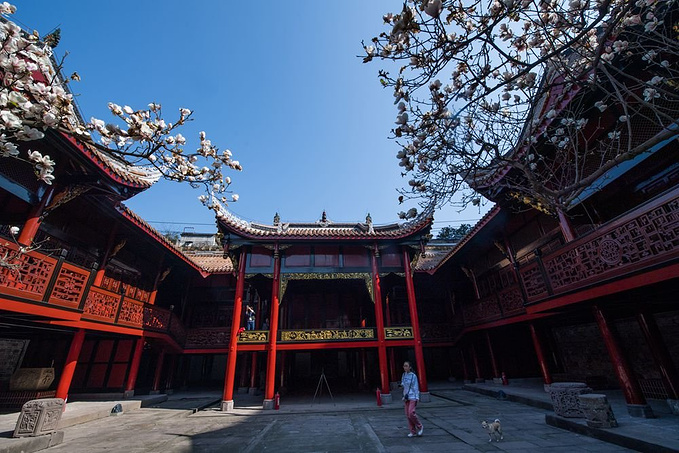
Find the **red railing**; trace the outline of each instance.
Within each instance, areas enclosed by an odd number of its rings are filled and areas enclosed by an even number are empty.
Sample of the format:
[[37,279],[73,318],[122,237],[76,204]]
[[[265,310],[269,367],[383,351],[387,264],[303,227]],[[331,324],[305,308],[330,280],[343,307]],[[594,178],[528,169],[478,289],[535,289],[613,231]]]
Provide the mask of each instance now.
[[518,270],[522,286],[515,284],[480,299],[463,304],[465,324],[475,324],[522,313],[526,305],[534,304],[547,299],[647,269],[679,258],[679,189],[654,200],[565,245],[551,248],[543,257],[537,254],[528,262],[520,262]]
[[20,250],[18,246],[10,240],[0,238],[0,256],[6,265],[0,267],[0,295],[6,295],[15,299],[52,306],[65,307],[81,313],[81,319],[103,323],[167,333],[174,338],[179,344],[183,344],[186,338],[186,330],[180,319],[169,310],[148,304],[150,292],[122,282],[109,276],[105,276],[100,286],[87,286],[93,276],[93,271],[65,261],[63,255],[59,258],[45,254],[38,250],[28,251]]

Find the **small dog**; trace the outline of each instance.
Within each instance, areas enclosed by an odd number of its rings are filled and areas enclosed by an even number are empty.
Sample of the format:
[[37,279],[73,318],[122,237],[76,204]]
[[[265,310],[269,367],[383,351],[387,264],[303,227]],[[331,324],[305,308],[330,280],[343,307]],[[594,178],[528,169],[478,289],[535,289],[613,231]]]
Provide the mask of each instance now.
[[481,424],[483,428],[487,430],[489,437],[489,443],[494,439],[498,442],[503,439],[501,424],[499,419],[495,419],[491,424],[484,420]]

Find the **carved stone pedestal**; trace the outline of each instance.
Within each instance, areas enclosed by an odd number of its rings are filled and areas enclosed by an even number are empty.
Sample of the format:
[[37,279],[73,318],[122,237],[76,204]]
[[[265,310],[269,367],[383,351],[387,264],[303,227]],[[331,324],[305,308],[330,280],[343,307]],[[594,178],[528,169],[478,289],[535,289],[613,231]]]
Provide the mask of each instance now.
[[223,400],[221,403],[221,411],[233,411],[234,407],[234,401],[232,400]]
[[592,389],[588,387],[585,383],[568,382],[562,383],[553,383],[550,387],[549,392],[553,405],[555,414],[559,416],[570,418],[583,418],[584,414],[580,406],[579,399],[579,395],[591,393]]
[[617,420],[615,418],[613,412],[609,403],[608,403],[606,395],[600,394],[583,394],[578,396],[580,406],[585,416],[587,425],[592,428],[613,428],[618,426]]
[[677,415],[679,415],[679,400],[671,399],[667,399],[667,402],[671,410],[672,414]]
[[33,437],[56,432],[64,407],[64,400],[60,398],[49,398],[29,401],[23,405],[22,409],[12,437]]
[[426,403],[431,402],[431,396],[430,392],[420,392],[420,402]]
[[382,404],[391,404],[393,400],[392,394],[386,394],[382,393],[380,396]]

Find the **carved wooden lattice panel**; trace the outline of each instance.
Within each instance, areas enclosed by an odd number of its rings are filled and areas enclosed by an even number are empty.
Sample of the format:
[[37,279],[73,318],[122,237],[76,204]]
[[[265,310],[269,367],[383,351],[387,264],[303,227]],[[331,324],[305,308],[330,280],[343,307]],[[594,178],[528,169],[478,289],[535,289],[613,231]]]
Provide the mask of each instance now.
[[200,348],[211,347],[218,348],[228,346],[229,342],[230,330],[229,328],[202,328],[200,329],[190,329],[187,331],[185,348],[189,349],[192,348]]
[[50,295],[49,302],[60,305],[77,308],[85,288],[89,275],[88,271],[66,263],[63,263],[53,289]]
[[520,270],[527,298],[530,300],[546,296],[547,294],[547,289],[539,267],[537,263],[533,262]]
[[421,338],[424,343],[428,342],[451,341],[457,336],[461,329],[461,326],[457,326],[453,324],[425,324],[420,326]]
[[53,272],[56,264],[56,260],[36,252],[18,253],[17,248],[14,244],[0,243],[0,256],[7,256],[11,267],[4,267],[0,268],[0,291],[5,293],[12,294],[25,298],[36,300],[41,300],[46,290]]
[[152,305],[145,305],[144,308],[143,323],[143,327],[147,328],[151,328],[157,330],[167,330],[168,328],[170,316],[170,312],[166,310],[161,309]]
[[466,324],[481,322],[479,321],[498,318],[502,315],[501,314],[499,305],[495,295],[479,300],[463,306],[463,314]]
[[187,333],[186,329],[184,325],[181,321],[178,316],[172,314],[171,316],[170,329],[169,329],[172,336],[181,344],[186,341]]
[[143,303],[127,298],[123,300],[117,323],[141,327],[142,325],[144,314],[144,307]]
[[120,301],[120,296],[98,288],[92,287],[89,292],[87,297],[83,311],[83,316],[85,317],[98,319],[113,322],[115,318]]
[[524,306],[524,301],[519,286],[515,285],[503,291],[498,294],[498,298],[504,315],[513,315],[525,311]]
[[603,275],[624,272],[640,263],[662,257],[668,253],[679,250],[679,199],[675,199],[622,224],[618,228],[609,229],[593,239],[545,260],[544,264],[550,279],[550,283],[555,291],[561,292],[575,285],[581,285],[583,281],[594,278],[600,279]]

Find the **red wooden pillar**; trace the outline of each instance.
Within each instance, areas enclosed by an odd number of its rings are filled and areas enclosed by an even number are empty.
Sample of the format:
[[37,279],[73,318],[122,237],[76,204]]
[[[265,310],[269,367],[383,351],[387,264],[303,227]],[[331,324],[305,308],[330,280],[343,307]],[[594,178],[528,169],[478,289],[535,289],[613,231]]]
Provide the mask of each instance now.
[[124,397],[130,397],[134,395],[134,390],[138,373],[142,355],[144,343],[144,338],[140,336],[136,341],[129,372],[124,394]]
[[256,386],[257,368],[257,352],[252,352],[251,357],[250,383],[250,386],[248,392],[249,394],[254,395],[256,391]]
[[274,273],[273,277],[271,302],[269,338],[267,360],[265,398],[263,404],[263,409],[274,409],[274,403],[275,376],[276,364],[277,340],[279,309],[280,270],[280,253],[278,244],[275,244],[274,253]]
[[105,274],[105,270],[114,246],[114,242],[117,234],[118,227],[118,223],[114,223],[109,233],[108,239],[105,251],[102,257],[97,271],[93,283],[94,286],[101,286]]
[[169,363],[164,387],[165,393],[169,394],[173,393],[173,384],[175,371],[177,364],[177,355],[173,353],[170,357],[170,361]]
[[155,304],[156,299],[158,290],[158,286],[162,280],[163,275],[163,271],[164,255],[162,255],[159,261],[158,267],[154,281],[153,287],[149,297],[148,303],[151,305]]
[[237,352],[238,332],[240,325],[241,314],[245,275],[246,259],[246,248],[243,246],[240,253],[238,268],[238,274],[235,291],[231,330],[227,360],[225,382],[221,407],[221,411],[229,411],[233,409],[233,394],[235,378]]
[[70,345],[65,364],[61,374],[57,388],[55,397],[64,399],[64,401],[67,401],[69,388],[76,368],[78,359],[85,337],[85,329],[78,329],[75,333]]
[[380,282],[377,259],[379,253],[376,245],[371,255],[371,259],[374,291],[374,304],[376,323],[378,346],[378,357],[380,373],[380,382],[382,399],[384,403],[389,403],[391,400],[387,359],[386,350],[386,346],[382,305],[382,300]]
[[540,366],[543,379],[545,385],[551,385],[553,381],[545,357],[541,342],[537,331],[533,323],[529,323],[530,330],[536,355],[538,361]]
[[470,382],[469,371],[467,365],[463,348],[460,348],[460,357],[462,366],[463,378],[463,382]]
[[55,185],[50,185],[43,195],[39,203],[32,208],[26,221],[21,229],[17,242],[23,245],[27,246],[31,245],[40,227],[42,220],[42,215],[44,212],[45,208],[51,199],[55,191]]
[[476,376],[475,382],[484,382],[484,377],[483,379],[482,374],[478,357],[476,353],[475,346],[473,342],[472,340],[470,343],[470,353],[472,358]]
[[[400,382],[398,364],[395,358],[395,348],[388,348],[388,357],[390,380],[392,382]],[[390,309],[390,299],[388,294],[385,298],[385,306],[386,326],[388,327],[392,326],[391,316]]]
[[161,350],[159,354],[158,353],[158,358],[154,375],[153,385],[150,394],[156,394],[160,393],[160,385],[165,356],[165,350]]
[[644,335],[653,356],[654,360],[660,371],[663,383],[668,393],[668,398],[672,400],[679,400],[679,377],[675,366],[660,332],[653,314],[645,309],[643,309],[637,313],[637,320]]
[[619,382],[627,403],[629,415],[636,417],[653,418],[652,410],[646,401],[641,391],[639,384],[618,343],[603,312],[597,305],[593,305],[592,310],[606,346]]
[[285,381],[286,371],[285,367],[286,363],[287,351],[281,351],[280,354],[280,369],[279,388],[283,388],[285,385]]
[[572,225],[569,219],[565,213],[561,209],[557,209],[558,218],[560,227],[566,241],[567,242],[572,242],[575,238],[575,234],[573,230]]
[[495,355],[493,349],[491,340],[490,335],[488,330],[484,330],[486,341],[488,347],[493,373],[493,378],[500,378],[500,375],[498,366]]
[[403,255],[404,267],[410,317],[412,324],[415,347],[415,355],[420,388],[421,393],[425,393],[424,400],[421,396],[421,401],[428,402],[428,387],[423,352],[415,294],[414,286],[410,263],[410,255],[407,248],[403,247]]

